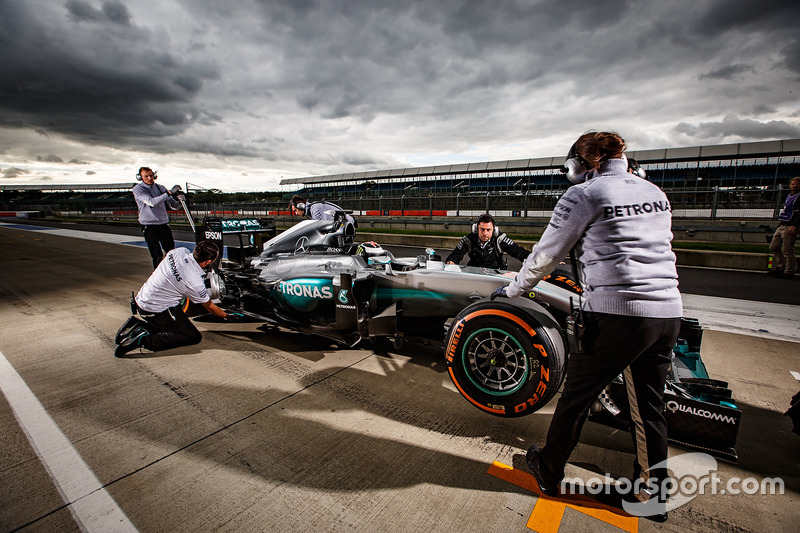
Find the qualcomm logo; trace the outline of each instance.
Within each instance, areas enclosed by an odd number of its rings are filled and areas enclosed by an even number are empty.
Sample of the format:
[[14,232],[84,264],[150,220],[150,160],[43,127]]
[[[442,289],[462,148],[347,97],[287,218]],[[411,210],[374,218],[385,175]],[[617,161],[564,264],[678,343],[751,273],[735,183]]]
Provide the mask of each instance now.
[[666,403],[666,408],[673,414],[678,411],[696,416],[703,417],[708,419],[720,421],[731,424],[735,424],[736,421],[733,417],[719,413],[713,413],[707,410],[699,409],[689,406],[679,404],[676,400],[671,400]]
[[338,294],[338,299],[341,303],[345,304],[349,303],[349,300],[347,296],[348,290],[346,289],[341,289]]

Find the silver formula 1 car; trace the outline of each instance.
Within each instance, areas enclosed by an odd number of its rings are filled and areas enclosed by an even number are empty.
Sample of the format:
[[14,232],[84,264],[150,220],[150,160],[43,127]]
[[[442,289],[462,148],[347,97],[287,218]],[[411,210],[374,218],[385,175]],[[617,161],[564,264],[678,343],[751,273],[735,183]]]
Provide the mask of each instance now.
[[[337,212],[332,221],[305,220],[264,243],[258,255],[247,256],[254,246],[228,247],[228,256],[236,260],[221,263],[209,277],[210,293],[222,306],[242,312],[252,318],[302,332],[326,337],[348,346],[384,338],[399,346],[409,339],[441,343],[450,377],[464,398],[478,408],[495,416],[514,417],[534,413],[555,395],[563,380],[567,355],[566,320],[578,302],[579,287],[566,271],[557,271],[521,298],[489,300],[491,293],[510,282],[516,273],[489,269],[444,265],[431,249],[415,257],[398,258],[375,243],[357,243],[355,227],[344,218],[345,212]],[[736,459],[733,450],[740,415],[726,384],[709,379],[697,353],[702,332],[696,322],[685,321],[682,339],[676,348],[668,395],[670,437],[677,442],[701,447],[728,459]],[[592,417],[615,426],[628,423],[624,389],[613,384],[599,398]],[[259,233],[252,225],[211,219],[198,230],[197,237],[222,240],[221,226],[232,234],[249,233]]]

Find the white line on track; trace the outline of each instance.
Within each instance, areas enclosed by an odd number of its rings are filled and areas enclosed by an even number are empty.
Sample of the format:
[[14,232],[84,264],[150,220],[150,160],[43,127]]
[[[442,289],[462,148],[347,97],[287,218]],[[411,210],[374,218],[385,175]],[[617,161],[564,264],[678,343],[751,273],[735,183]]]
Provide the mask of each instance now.
[[81,530],[88,532],[133,532],[137,530],[100,482],[56,424],[2,352],[0,352],[0,386],[17,420],[60,493]]

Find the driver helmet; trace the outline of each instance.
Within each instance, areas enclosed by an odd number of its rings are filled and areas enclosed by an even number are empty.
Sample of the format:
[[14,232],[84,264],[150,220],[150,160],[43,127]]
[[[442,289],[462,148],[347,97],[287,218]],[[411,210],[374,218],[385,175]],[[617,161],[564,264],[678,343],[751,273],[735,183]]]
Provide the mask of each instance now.
[[360,255],[366,259],[377,256],[384,255],[385,253],[384,249],[380,245],[373,241],[365,242],[360,244],[356,251],[357,255]]

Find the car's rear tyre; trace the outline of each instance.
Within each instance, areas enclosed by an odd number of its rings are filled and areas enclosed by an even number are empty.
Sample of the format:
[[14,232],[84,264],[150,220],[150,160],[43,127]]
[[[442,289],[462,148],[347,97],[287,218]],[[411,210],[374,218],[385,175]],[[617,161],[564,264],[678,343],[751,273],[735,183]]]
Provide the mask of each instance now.
[[474,405],[485,412],[502,417],[516,417],[531,414],[543,406],[555,395],[563,380],[565,361],[564,345],[557,324],[542,310],[539,314],[503,301],[492,302],[484,301],[468,306],[454,320],[448,331],[445,347],[446,362],[451,379],[463,396]]

